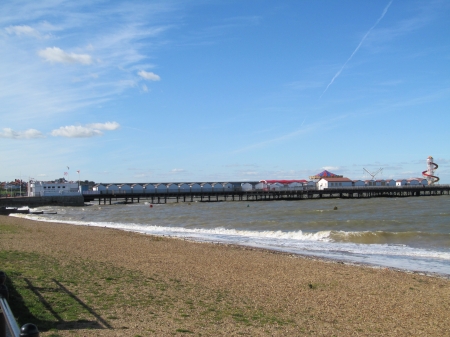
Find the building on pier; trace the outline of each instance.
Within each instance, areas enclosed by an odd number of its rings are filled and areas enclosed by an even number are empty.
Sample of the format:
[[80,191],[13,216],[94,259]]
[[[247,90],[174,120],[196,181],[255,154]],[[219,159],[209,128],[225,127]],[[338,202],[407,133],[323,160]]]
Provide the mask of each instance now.
[[116,186],[118,186],[120,193],[131,193],[132,190],[130,185],[128,184],[119,184]]
[[140,184],[131,184],[131,187],[132,193],[144,193],[144,189],[142,185]]
[[335,188],[352,187],[353,185],[353,181],[348,178],[342,177],[343,178],[329,177],[325,177],[320,179],[317,183],[317,189],[319,190],[323,190],[327,188]]
[[365,181],[359,180],[353,180],[352,182],[352,186],[355,187],[365,187],[366,185],[365,186]]
[[95,192],[99,192],[106,191],[106,186],[102,184],[97,184],[93,186],[92,190]]
[[31,181],[28,185],[28,196],[33,197],[56,196],[70,196],[81,195],[78,182],[58,182],[36,181]]
[[106,189],[109,193],[113,192],[117,192],[116,193],[120,190],[119,189],[118,185],[114,184],[108,184],[107,186],[106,184]]

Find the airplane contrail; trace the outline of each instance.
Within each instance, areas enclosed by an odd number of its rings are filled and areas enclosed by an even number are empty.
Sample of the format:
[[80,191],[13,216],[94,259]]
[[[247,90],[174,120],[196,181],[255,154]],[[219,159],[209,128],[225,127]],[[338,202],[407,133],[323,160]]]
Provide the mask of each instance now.
[[383,18],[384,17],[393,1],[394,0],[391,0],[388,4],[384,9],[381,15],[375,23],[368,31],[364,36],[356,48],[351,55],[340,69],[334,76],[322,94],[319,98],[321,98],[325,93],[337,77],[339,76],[346,65],[349,62],[359,49],[364,41],[371,32],[378,24]]

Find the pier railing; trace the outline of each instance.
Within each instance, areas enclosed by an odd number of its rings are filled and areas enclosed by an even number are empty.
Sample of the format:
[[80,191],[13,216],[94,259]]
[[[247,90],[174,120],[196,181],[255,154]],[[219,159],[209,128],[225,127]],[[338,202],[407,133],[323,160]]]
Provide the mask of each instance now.
[[9,294],[8,289],[5,283],[6,281],[6,273],[0,270],[0,337],[5,337],[9,336],[14,337],[39,337],[39,333],[38,329],[35,324],[28,323],[19,328],[10,307],[8,303]]

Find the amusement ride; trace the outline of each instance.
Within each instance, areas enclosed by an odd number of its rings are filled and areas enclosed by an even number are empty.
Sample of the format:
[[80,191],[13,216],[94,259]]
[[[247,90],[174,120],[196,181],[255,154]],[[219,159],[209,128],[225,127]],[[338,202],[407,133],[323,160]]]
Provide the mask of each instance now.
[[432,155],[427,158],[427,170],[423,171],[422,174],[427,179],[428,183],[428,185],[433,185],[439,181],[440,180],[439,177],[435,176],[435,170],[438,169],[438,165],[435,163],[434,163]]

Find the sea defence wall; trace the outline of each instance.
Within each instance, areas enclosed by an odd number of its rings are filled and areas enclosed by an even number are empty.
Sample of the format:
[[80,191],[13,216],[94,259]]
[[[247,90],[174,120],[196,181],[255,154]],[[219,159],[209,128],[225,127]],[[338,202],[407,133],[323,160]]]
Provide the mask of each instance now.
[[53,196],[31,197],[18,197],[4,198],[0,198],[0,206],[11,207],[22,207],[27,206],[31,208],[35,207],[46,206],[84,206],[84,197],[81,195],[77,195],[75,196]]

